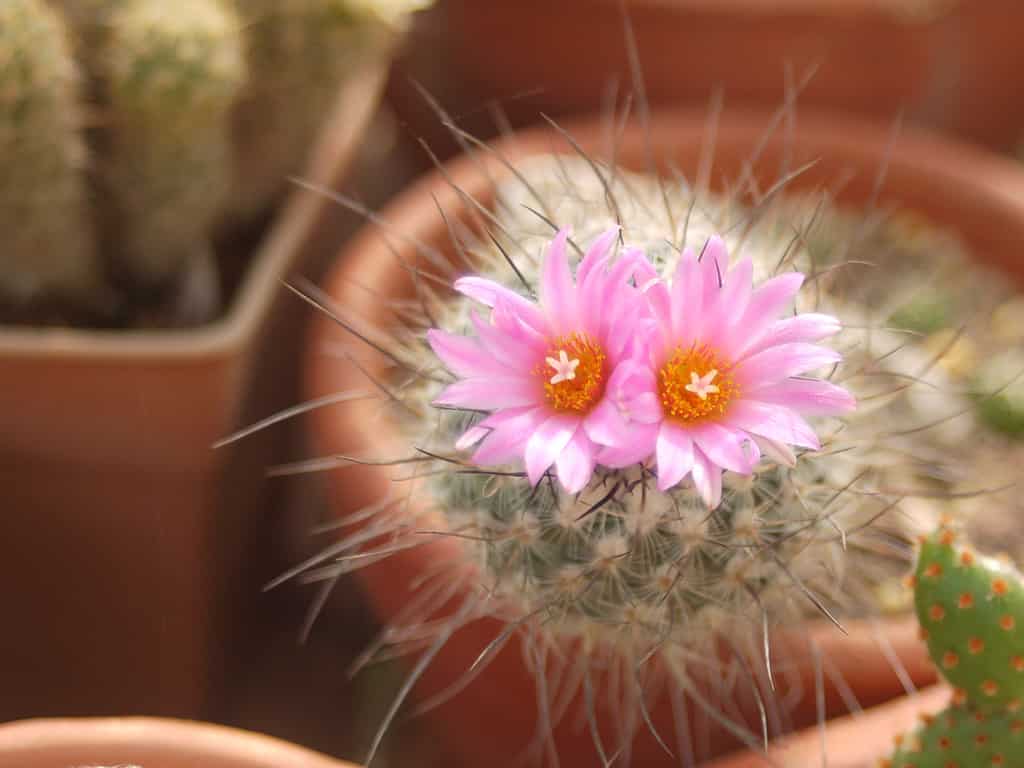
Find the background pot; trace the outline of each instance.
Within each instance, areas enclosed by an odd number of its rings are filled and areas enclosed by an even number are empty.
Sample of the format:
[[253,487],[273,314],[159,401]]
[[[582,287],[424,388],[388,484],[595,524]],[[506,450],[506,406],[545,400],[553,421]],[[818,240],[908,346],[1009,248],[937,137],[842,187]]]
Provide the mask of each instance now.
[[53,768],[57,766],[94,766],[137,765],[143,768],[299,768],[356,768],[351,765],[264,735],[196,722],[144,718],[86,719],[29,720],[0,726],[0,768]]
[[[478,135],[498,132],[487,105],[496,101],[516,127],[539,121],[541,112],[558,116],[603,109],[614,87],[621,96],[633,88],[622,11],[626,7],[634,30],[646,94],[655,105],[707,105],[719,86],[726,104],[776,107],[784,101],[788,68],[794,81],[813,68],[814,74],[799,97],[803,106],[843,111],[891,123],[898,116],[1003,150],[1015,147],[1024,135],[1024,68],[1019,67],[1019,30],[1024,28],[1024,6],[1014,0],[565,0],[553,3],[542,0],[443,0],[434,19],[424,19],[418,34],[431,41],[431,54],[403,62],[410,76],[425,84],[452,117]],[[456,147],[415,88],[403,80],[391,83],[397,106],[414,134],[425,136],[438,153]]]
[[[265,484],[266,467],[282,456],[266,434],[214,452],[214,441],[297,400],[297,357],[294,340],[300,333],[304,307],[282,287],[282,281],[322,263],[341,240],[333,222],[335,209],[323,195],[297,190],[290,195],[261,243],[236,246],[253,250],[227,313],[214,324],[189,331],[96,332],[65,329],[0,329],[0,486],[4,500],[0,531],[6,553],[0,561],[0,591],[5,630],[0,637],[0,720],[39,715],[136,714],[199,716],[209,708],[259,590],[261,539],[268,537],[273,500]],[[384,85],[388,54],[383,52],[345,83],[304,176],[328,188],[341,181],[356,152]]]
[[[790,190],[817,189],[840,180],[838,203],[863,206],[869,201],[917,212],[959,234],[974,254],[1020,280],[1024,275],[1018,252],[1024,240],[1024,173],[1011,161],[922,133],[908,131],[893,141],[891,131],[841,117],[801,113],[794,125],[769,137],[753,170],[762,190],[768,188],[783,167],[796,167],[814,157],[820,162],[793,182]],[[409,188],[381,213],[389,225],[387,236],[371,225],[345,247],[324,287],[346,319],[382,328],[393,320],[380,294],[396,298],[412,296],[413,284],[402,263],[430,267],[418,257],[414,243],[422,244],[455,258],[446,221],[461,220],[472,226],[465,197],[453,184],[487,206],[493,201],[495,181],[508,178],[510,170],[490,154],[461,158]],[[436,712],[435,731],[471,763],[516,753],[533,734],[533,690],[516,649],[507,649],[480,678]],[[320,454],[391,456],[407,453],[394,429],[365,404],[343,404],[315,413],[313,427]],[[413,581],[433,564],[454,556],[451,541],[439,541],[390,557],[359,572],[383,623],[396,614],[410,597]],[[655,112],[648,132],[651,155],[662,168],[679,168],[693,179],[701,161],[707,116],[699,111]],[[365,387],[363,376],[337,354],[324,354],[325,345],[358,344],[323,317],[313,328],[307,362],[309,397]],[[772,119],[768,113],[728,109],[717,127],[714,180],[737,179]],[[840,642],[830,633],[862,705],[879,703],[903,692],[867,633]],[[470,665],[498,629],[481,621],[451,638],[417,687],[422,696],[441,690]],[[328,473],[330,504],[338,517],[383,497],[394,476],[390,468],[359,466]],[[514,167],[528,156],[549,152],[572,153],[570,146],[553,131],[537,130],[502,139],[495,148]],[[912,676],[920,682],[935,679],[910,623],[893,629],[896,644]],[[644,128],[631,124],[617,141],[615,158],[629,169],[644,169],[649,152]],[[587,734],[558,734],[562,757],[589,764],[594,755]],[[569,133],[588,151],[600,155],[605,133],[603,124],[593,121],[568,126]],[[649,737],[632,756],[640,765],[665,757]],[[358,346],[361,361],[377,374],[385,371],[387,362]],[[841,711],[833,691],[828,698],[829,713]],[[813,723],[817,712],[804,710],[795,717]],[[878,189],[878,172],[885,165],[885,183]],[[830,642],[827,631],[819,641]]]

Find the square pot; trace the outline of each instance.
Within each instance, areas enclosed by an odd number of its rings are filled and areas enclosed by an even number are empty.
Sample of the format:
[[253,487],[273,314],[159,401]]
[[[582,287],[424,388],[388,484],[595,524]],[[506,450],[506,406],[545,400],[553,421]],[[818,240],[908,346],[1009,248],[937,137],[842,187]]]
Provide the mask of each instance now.
[[[257,249],[225,315],[213,324],[188,331],[96,331],[46,328],[0,329],[0,501],[0,537],[8,554],[0,560],[0,592],[4,629],[0,636],[0,721],[26,716],[124,713],[198,717],[208,710],[232,646],[245,624],[247,599],[259,594],[253,566],[270,504],[264,478],[275,448],[266,432],[217,451],[212,444],[239,427],[297,402],[298,339],[305,306],[286,291],[281,282],[326,259],[339,244],[330,230],[334,206],[322,195],[300,189],[291,193]],[[340,182],[374,113],[387,70],[386,52],[351,75],[311,157],[305,178],[327,187]]]

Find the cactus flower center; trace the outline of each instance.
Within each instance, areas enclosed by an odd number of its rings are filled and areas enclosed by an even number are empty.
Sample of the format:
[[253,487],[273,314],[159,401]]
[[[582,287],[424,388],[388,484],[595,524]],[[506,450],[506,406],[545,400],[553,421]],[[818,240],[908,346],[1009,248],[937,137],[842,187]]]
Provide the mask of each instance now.
[[606,377],[606,354],[599,344],[585,334],[573,334],[567,337],[555,339],[545,357],[544,363],[535,369],[534,373],[543,379],[545,399],[554,410],[561,412],[585,413],[603,397]]
[[712,350],[705,346],[686,349],[677,348],[658,372],[658,392],[662,406],[667,416],[676,421],[691,422],[723,415],[730,401],[739,394],[739,389],[729,373],[729,366],[721,361]]

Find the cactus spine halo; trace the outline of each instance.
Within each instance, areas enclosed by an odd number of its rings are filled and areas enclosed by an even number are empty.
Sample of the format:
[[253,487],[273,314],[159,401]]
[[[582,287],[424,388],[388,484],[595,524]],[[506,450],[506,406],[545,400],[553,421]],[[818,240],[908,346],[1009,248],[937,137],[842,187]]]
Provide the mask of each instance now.
[[[536,692],[537,758],[549,761],[564,733],[582,722],[599,754],[627,756],[651,720],[677,729],[653,728],[683,762],[701,750],[693,719],[755,746],[784,729],[809,654],[775,638],[809,617],[841,622],[878,613],[882,587],[906,568],[916,526],[930,524],[936,482],[922,473],[920,426],[935,415],[916,410],[906,372],[928,369],[929,357],[899,332],[883,332],[867,307],[851,300],[845,239],[820,249],[821,205],[790,201],[756,207],[694,187],[562,155],[514,160],[514,169],[478,213],[474,230],[451,218],[449,257],[423,244],[411,295],[379,302],[379,321],[368,322],[343,305],[332,310],[341,323],[387,359],[386,370],[365,370],[385,405],[380,415],[398,428],[400,442],[281,471],[375,463],[393,468],[388,493],[347,519],[341,541],[311,563],[314,578],[330,579],[372,564],[400,569],[411,551],[443,540],[443,555],[417,575],[415,592],[366,656],[419,653],[407,692],[462,628],[485,625],[494,629],[429,708],[486,676],[497,659],[521,652]],[[935,384],[950,413],[967,402]],[[343,348],[354,369],[364,369],[361,347]],[[658,452],[664,425],[677,441]]]

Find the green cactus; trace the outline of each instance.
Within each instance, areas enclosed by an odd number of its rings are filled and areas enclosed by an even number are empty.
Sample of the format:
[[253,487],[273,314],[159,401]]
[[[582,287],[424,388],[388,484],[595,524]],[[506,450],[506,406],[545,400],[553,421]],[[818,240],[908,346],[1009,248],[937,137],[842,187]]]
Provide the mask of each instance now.
[[924,726],[901,738],[891,761],[882,761],[889,768],[978,768],[1011,764],[1024,750],[1024,627],[1024,583],[1016,570],[1003,560],[982,556],[966,545],[948,522],[922,540],[913,580],[917,615],[934,664],[955,688],[953,703],[942,713],[924,718]]
[[0,155],[3,159],[3,171],[0,175],[0,230],[3,234],[3,247],[0,251],[0,301],[16,306],[57,297],[76,302],[94,293],[99,280],[82,168],[86,161],[86,151],[79,134],[78,77],[65,30],[59,17],[40,0],[4,0],[0,5]]
[[917,291],[914,296],[895,311],[889,319],[888,325],[894,328],[908,330],[923,334],[930,334],[949,327],[953,313],[951,298],[938,290]]
[[[288,177],[305,172],[305,164],[317,132],[332,107],[344,76],[355,69],[366,52],[380,49],[394,35],[403,15],[394,12],[382,13],[375,3],[329,0],[238,0],[239,11],[247,30],[247,62],[252,76],[233,116],[235,187],[228,211],[229,218],[244,221],[264,211],[287,186]],[[410,9],[420,4],[404,0],[383,5]]]
[[925,717],[923,726],[911,734],[900,738],[898,747],[890,761],[883,761],[884,768],[996,768],[1003,766],[1008,767],[1019,764],[1014,762],[1024,751],[1024,720],[1011,715],[984,716],[967,707],[954,705],[939,715]]
[[973,388],[976,395],[976,408],[980,419],[994,429],[1008,436],[1020,439],[1024,438],[1024,351],[1014,348],[988,360],[979,367],[974,378]]
[[953,685],[962,690],[974,709],[983,713],[1016,712],[1024,702],[1024,585],[1018,572],[1009,563],[980,555],[961,543],[952,528],[944,526],[922,541],[915,576],[915,604],[918,617],[926,636],[930,654],[943,674]]
[[114,7],[100,60],[107,98],[106,125],[108,130],[102,180],[110,199],[116,238],[114,249],[115,268],[123,271],[131,283],[151,288],[181,278],[209,253],[209,230],[218,207],[223,201],[230,185],[228,115],[245,78],[240,23],[230,10],[218,0],[183,0],[171,6],[162,0],[129,0]]

